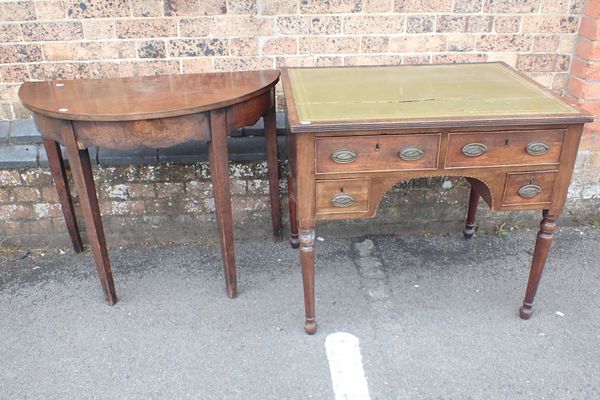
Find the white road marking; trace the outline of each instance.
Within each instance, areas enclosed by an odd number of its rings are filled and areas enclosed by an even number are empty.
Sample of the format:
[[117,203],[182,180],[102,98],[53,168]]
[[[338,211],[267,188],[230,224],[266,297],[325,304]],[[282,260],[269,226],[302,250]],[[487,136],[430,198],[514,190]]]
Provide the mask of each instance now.
[[370,400],[368,387],[362,364],[362,360],[358,338],[351,334],[343,332],[337,332],[328,335],[325,341],[326,352],[329,363],[333,389],[336,400]]

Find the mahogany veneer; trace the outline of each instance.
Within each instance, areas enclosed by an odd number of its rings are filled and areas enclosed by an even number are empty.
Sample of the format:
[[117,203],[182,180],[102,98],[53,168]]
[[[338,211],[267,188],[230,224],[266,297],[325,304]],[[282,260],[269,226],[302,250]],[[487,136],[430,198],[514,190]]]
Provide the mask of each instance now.
[[231,297],[237,296],[237,287],[229,174],[227,135],[238,128],[255,123],[260,117],[264,118],[273,236],[279,239],[281,229],[278,178],[274,87],[279,79],[279,71],[253,71],[90,80],[65,80],[23,83],[19,91],[20,100],[33,114],[36,125],[42,135],[50,166],[74,249],[77,253],[83,250],[59,143],[65,146],[83,214],[87,234],[94,256],[107,303],[115,304],[117,300],[88,151],[88,147],[95,146],[122,150],[145,146],[159,148],[171,146],[191,140],[210,142],[210,163],[220,242],[222,250],[227,294]]
[[285,68],[282,73],[288,120],[289,193],[292,247],[299,247],[305,300],[305,331],[311,334],[316,331],[314,288],[315,226],[317,220],[374,217],[383,195],[400,180],[437,176],[463,176],[472,184],[464,236],[469,239],[475,233],[475,216],[480,196],[495,211],[543,209],[543,218],[535,247],[527,290],[519,315],[526,320],[531,315],[533,301],[556,226],[555,221],[563,209],[584,123],[594,120],[591,115],[567,103],[541,86],[503,63],[475,63],[450,65],[307,68]]

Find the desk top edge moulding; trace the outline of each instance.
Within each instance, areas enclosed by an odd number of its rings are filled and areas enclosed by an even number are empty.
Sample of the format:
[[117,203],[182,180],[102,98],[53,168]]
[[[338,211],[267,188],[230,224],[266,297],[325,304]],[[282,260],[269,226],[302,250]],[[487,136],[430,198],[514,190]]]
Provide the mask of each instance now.
[[299,248],[305,303],[305,332],[316,333],[315,300],[315,228],[317,221],[375,217],[384,194],[401,180],[446,176],[465,177],[471,187],[463,235],[468,240],[476,231],[475,217],[480,197],[495,211],[541,210],[542,219],[533,254],[525,297],[519,312],[521,318],[528,319],[533,313],[533,302],[556,227],[556,220],[563,210],[584,124],[593,121],[593,115],[578,108],[506,64],[490,63],[306,68],[284,68],[281,74],[286,103],[288,135],[288,182],[291,240],[292,247]]
[[275,86],[281,74],[276,70],[227,72],[84,80],[61,80],[41,82],[26,82],[19,88],[19,96],[24,106],[32,111],[35,124],[42,137],[52,175],[74,250],[81,253],[83,247],[60,144],[64,145],[78,196],[86,231],[106,301],[110,305],[116,304],[117,300],[88,148],[93,146],[121,150],[143,147],[163,148],[194,140],[208,143],[210,172],[224,269],[226,292],[229,297],[237,297],[237,280],[229,172],[229,158],[227,136],[237,129],[254,124],[262,117],[264,121],[265,150],[269,185],[273,238],[279,239],[281,228],[280,208],[278,192],[278,169],[275,100]]
[[[283,85],[286,98],[293,100],[288,108],[290,133],[297,133],[318,131],[322,132],[346,130],[350,124],[353,130],[384,128],[430,128],[440,127],[483,126],[489,123],[506,125],[538,122],[575,123],[591,122],[594,118],[590,113],[566,102],[550,90],[503,62],[486,63],[401,65],[336,67],[291,67],[282,69]],[[348,101],[336,101],[341,92]],[[504,109],[497,109],[498,105],[504,105]]]

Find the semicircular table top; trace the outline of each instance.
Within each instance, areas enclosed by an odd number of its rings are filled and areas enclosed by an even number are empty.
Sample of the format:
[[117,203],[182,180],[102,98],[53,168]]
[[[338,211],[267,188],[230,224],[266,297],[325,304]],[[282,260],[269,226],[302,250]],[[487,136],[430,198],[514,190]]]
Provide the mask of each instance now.
[[19,96],[25,107],[41,114],[60,119],[91,121],[128,121],[179,116],[222,108],[247,100],[271,88],[279,79],[279,71],[273,70],[226,72],[102,79],[26,82],[19,88]]

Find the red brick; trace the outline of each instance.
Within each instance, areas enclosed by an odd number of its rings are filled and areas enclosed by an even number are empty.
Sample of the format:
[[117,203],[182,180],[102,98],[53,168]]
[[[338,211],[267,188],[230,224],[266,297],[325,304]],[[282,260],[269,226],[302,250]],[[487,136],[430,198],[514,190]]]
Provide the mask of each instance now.
[[129,197],[134,198],[154,198],[155,194],[154,185],[152,184],[132,183],[128,185],[128,193]]
[[33,205],[33,209],[36,216],[38,218],[58,217],[62,215],[61,205],[57,203],[39,203]]
[[59,202],[58,195],[54,186],[47,186],[41,188],[42,199],[48,202]]
[[588,0],[584,10],[585,15],[586,15],[593,18],[600,18],[600,2],[596,0]]
[[0,21],[20,21],[35,20],[35,15],[33,2],[29,1],[24,1],[8,2],[2,1],[0,4]]
[[[46,219],[42,220],[25,221],[21,220],[0,221],[0,229],[7,235],[17,235],[25,233],[36,233],[34,234],[52,233],[56,232],[53,224],[52,219]],[[64,222],[61,227],[61,230],[64,230]]]
[[588,62],[577,57],[574,58],[571,65],[571,73],[576,76],[585,80],[600,80],[600,63]]
[[0,206],[0,219],[5,221],[10,220],[15,220],[32,219],[32,210],[30,206],[21,204],[11,204],[9,205],[4,205]]
[[600,97],[600,82],[587,82],[580,79],[576,77],[571,77],[568,86],[569,92],[574,96],[579,99],[595,99]]
[[21,176],[18,171],[14,170],[0,170],[0,187],[7,186],[17,186],[22,184]]
[[144,202],[141,200],[135,200],[133,201],[117,201],[102,203],[102,208],[105,210],[106,214],[115,215],[124,215],[133,214],[138,215],[144,213]]
[[[600,116],[600,102],[577,102],[577,105],[582,108],[591,113],[597,116]],[[599,92],[599,96],[600,98],[600,94]]]
[[583,36],[591,40],[596,40],[600,39],[600,21],[592,18],[587,17],[583,17],[580,24],[579,33],[580,36]]
[[38,200],[40,196],[40,192],[37,188],[27,187],[17,187],[12,190],[13,196],[17,202],[33,202]]
[[0,204],[12,202],[12,197],[10,194],[9,190],[8,190],[2,189],[4,190],[0,190]]
[[584,59],[594,61],[600,61],[600,41],[596,42],[597,41],[590,41],[583,38],[578,41],[578,43],[576,51],[576,55]]
[[589,151],[590,150],[595,153],[600,153],[600,133],[597,132],[599,131],[595,131],[593,135],[589,135],[591,136]]

